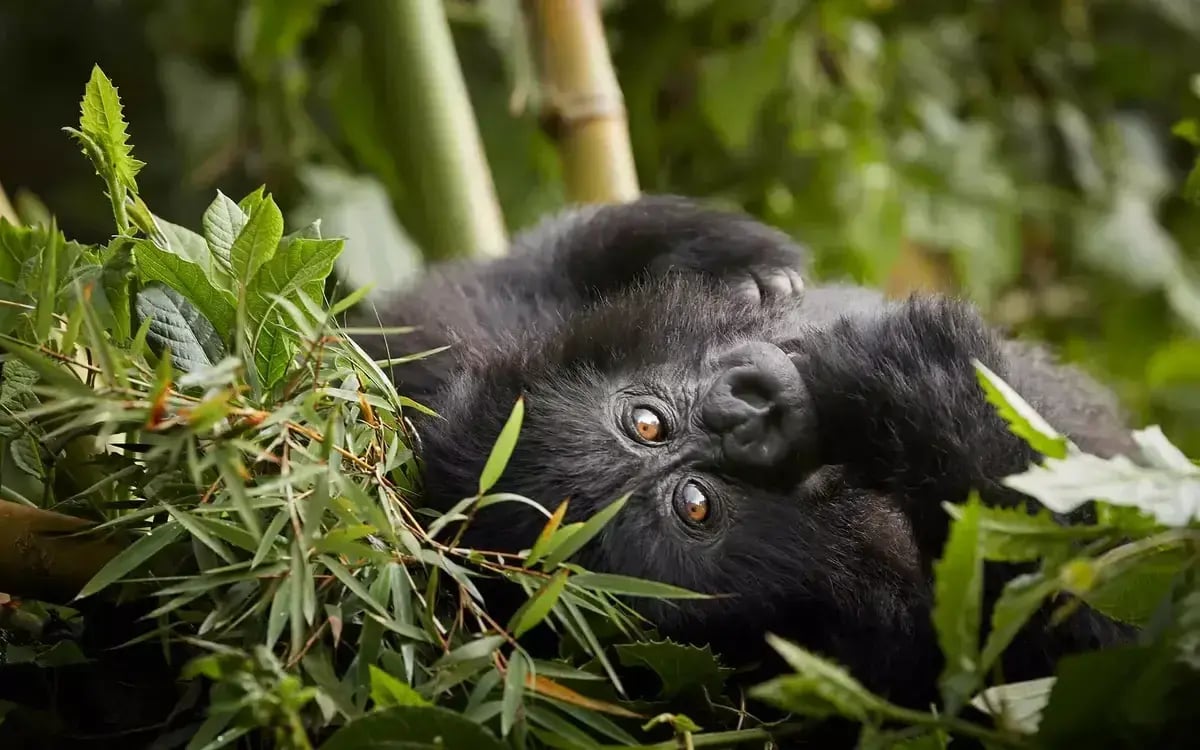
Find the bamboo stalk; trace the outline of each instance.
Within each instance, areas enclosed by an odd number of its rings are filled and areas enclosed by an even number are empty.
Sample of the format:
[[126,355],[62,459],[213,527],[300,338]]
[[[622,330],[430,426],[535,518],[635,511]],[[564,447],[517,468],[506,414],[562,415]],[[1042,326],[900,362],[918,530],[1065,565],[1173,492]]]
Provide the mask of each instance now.
[[0,591],[17,596],[55,602],[65,602],[73,598],[98,570],[121,550],[122,546],[114,540],[81,534],[90,524],[84,519],[0,500]]
[[370,81],[380,100],[380,119],[389,152],[397,166],[397,171],[411,188],[407,194],[419,207],[420,225],[409,227],[429,258],[444,258],[466,255],[496,255],[506,250],[506,233],[503,218],[446,17],[440,0],[355,0],[354,8],[361,33]]
[[531,35],[538,63],[541,92],[542,121],[559,146],[568,198],[573,202],[621,202],[637,198],[639,191],[623,99],[610,58],[597,0],[526,0],[527,17],[533,29]]

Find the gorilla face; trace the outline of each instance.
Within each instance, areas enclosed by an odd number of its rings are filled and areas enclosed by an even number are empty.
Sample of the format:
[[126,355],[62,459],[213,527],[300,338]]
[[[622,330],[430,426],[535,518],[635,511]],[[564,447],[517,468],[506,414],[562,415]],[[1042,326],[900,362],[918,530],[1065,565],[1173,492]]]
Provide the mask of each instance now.
[[[764,303],[670,279],[603,302],[545,341],[533,330],[526,339],[504,348],[521,354],[469,364],[437,408],[443,417],[423,427],[426,495],[447,504],[474,493],[481,464],[518,394],[526,397],[526,417],[515,451],[496,490],[520,493],[552,508],[569,497],[568,520],[582,520],[627,492],[632,494],[625,508],[576,560],[588,569],[667,582],[720,598],[682,603],[632,602],[666,634],[686,641],[692,633],[726,652],[746,645],[748,634],[770,630],[820,644],[869,622],[874,629],[909,628],[913,604],[924,600],[918,563],[905,517],[878,494],[849,487],[837,466],[818,466],[814,398],[792,361],[807,345],[801,320],[809,313],[797,298]],[[496,505],[478,514],[465,540],[493,550],[500,539],[508,551],[529,547],[545,519],[527,509]]]

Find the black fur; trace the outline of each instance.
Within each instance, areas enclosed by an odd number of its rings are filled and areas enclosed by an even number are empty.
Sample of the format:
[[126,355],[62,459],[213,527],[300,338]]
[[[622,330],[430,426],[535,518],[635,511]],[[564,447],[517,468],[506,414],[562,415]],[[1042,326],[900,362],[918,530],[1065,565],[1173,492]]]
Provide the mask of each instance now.
[[[578,210],[556,217],[519,237],[503,260],[442,266],[381,314],[385,323],[420,326],[417,334],[361,342],[380,358],[449,343],[449,353],[394,369],[400,390],[435,408],[441,418],[420,421],[426,500],[442,509],[474,493],[483,463],[517,396],[526,396],[525,427],[498,490],[521,493],[551,507],[570,497],[569,520],[581,520],[628,491],[635,493],[625,510],[577,560],[589,569],[647,577],[731,598],[647,607],[646,612],[668,637],[709,643],[738,663],[767,657],[762,635],[772,631],[837,659],[871,687],[906,705],[931,701],[940,661],[930,622],[930,563],[939,555],[949,521],[940,504],[961,501],[976,487],[989,503],[1020,503],[998,480],[1027,466],[1036,455],[1007,429],[979,389],[971,361],[975,357],[1006,379],[1054,424],[1086,449],[1106,456],[1131,448],[1111,394],[1036,348],[1001,338],[965,303],[934,297],[893,302],[860,287],[836,286],[797,290],[806,252],[788,237],[744,216],[708,210],[682,199],[655,197],[620,206]],[[788,460],[755,465],[730,460],[731,448],[712,432],[700,401],[730,368],[728,353],[753,341],[773,344],[788,354],[800,378],[788,401]],[[1023,634],[1005,666],[1009,680],[1043,675],[1065,653],[1115,642],[1123,631],[1084,608],[1053,630],[1043,620]],[[479,514],[466,539],[480,548],[518,550],[529,546],[545,519],[526,508],[506,503]],[[646,402],[662,410],[675,439],[652,447],[633,440],[621,424],[629,406]],[[697,477],[713,498],[713,513],[704,529],[686,525],[672,508],[681,477]],[[985,587],[993,598],[1012,569],[995,569]]]

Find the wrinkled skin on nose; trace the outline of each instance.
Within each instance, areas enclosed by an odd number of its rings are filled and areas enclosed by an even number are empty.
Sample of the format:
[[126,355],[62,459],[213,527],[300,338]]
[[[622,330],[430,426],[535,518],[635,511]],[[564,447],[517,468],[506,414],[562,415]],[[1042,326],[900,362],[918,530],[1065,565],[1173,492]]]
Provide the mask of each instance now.
[[740,346],[722,357],[719,363],[719,374],[702,399],[701,419],[719,445],[724,460],[733,466],[749,469],[805,468],[809,465],[814,454],[815,434],[814,411],[807,391],[794,364],[778,346],[764,342],[752,342]]

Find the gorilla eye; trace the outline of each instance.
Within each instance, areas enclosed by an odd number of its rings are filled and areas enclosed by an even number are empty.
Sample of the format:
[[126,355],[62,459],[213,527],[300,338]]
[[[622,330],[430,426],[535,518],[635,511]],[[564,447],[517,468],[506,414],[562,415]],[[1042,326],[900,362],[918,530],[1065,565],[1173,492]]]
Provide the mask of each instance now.
[[710,502],[703,490],[695,483],[689,482],[683,488],[681,492],[677,494],[676,510],[685,521],[696,524],[706,521],[710,513]]
[[660,416],[654,411],[646,407],[635,407],[631,413],[632,425],[638,437],[644,441],[652,443],[662,442],[666,437],[666,429]]

